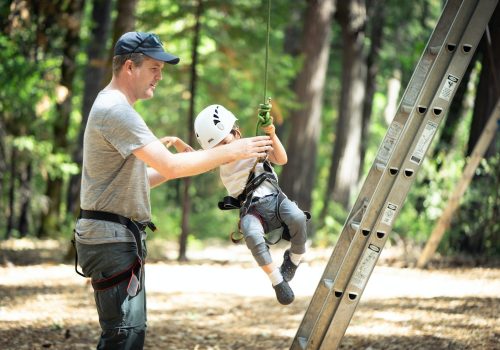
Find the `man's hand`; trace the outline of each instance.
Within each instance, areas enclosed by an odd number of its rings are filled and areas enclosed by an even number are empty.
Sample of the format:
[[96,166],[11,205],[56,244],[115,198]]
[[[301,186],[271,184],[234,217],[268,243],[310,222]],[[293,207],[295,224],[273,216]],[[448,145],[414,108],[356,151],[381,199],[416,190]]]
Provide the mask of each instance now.
[[233,155],[233,160],[251,158],[261,158],[266,156],[266,152],[269,152],[273,150],[272,143],[269,136],[255,136],[257,137],[245,138],[239,139],[220,147],[223,147],[229,152]]
[[168,148],[173,146],[176,150],[178,152],[191,152],[195,150],[189,145],[179,138],[175,136],[167,136],[160,139],[160,141]]

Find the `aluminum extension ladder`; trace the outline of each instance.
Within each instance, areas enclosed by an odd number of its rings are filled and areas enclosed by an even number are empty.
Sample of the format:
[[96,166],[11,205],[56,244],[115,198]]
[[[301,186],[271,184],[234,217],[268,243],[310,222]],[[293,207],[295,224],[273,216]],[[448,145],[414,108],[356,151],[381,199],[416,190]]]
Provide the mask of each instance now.
[[291,346],[291,350],[332,350],[338,348],[395,221],[441,121],[448,111],[451,102],[496,6],[499,0],[448,0],[405,91],[395,116],[385,136],[354,205],[345,223],[340,236],[294,339]]

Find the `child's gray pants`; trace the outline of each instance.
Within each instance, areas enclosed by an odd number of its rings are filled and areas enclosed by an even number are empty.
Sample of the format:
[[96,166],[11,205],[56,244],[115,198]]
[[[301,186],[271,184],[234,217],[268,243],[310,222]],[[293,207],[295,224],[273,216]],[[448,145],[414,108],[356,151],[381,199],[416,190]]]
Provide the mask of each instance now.
[[[273,261],[264,237],[265,233],[272,231],[282,226],[282,222],[279,219],[277,211],[278,192],[261,198],[250,206],[248,213],[241,218],[241,230],[243,234],[247,245],[259,266],[268,265]],[[290,252],[297,254],[301,254],[305,253],[305,245],[307,238],[307,218],[303,211],[293,202],[286,197],[281,203],[279,209],[279,215],[281,219],[287,226],[289,230],[291,247]],[[263,227],[261,220],[265,223]]]

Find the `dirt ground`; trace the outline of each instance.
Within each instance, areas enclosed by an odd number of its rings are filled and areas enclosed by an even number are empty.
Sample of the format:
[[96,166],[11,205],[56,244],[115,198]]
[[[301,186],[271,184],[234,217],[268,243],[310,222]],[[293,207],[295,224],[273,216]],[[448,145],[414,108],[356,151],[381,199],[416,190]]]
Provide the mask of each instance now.
[[[316,288],[332,250],[311,249],[291,284],[296,294],[296,301],[287,307],[278,304],[267,278],[254,264],[248,251],[242,246],[214,247],[188,252],[191,261],[182,264],[174,261],[175,252],[173,247],[150,244],[151,259],[146,268],[148,299],[148,330],[145,350],[258,350],[289,349],[312,295]],[[340,349],[386,350],[397,349],[500,349],[500,270],[499,266],[481,267],[444,267],[425,270],[397,267],[404,264],[386,248],[370,279],[341,345]],[[90,285],[81,277],[75,274],[71,264],[61,262],[65,248],[57,242],[35,242],[20,240],[0,243],[0,350],[41,349],[94,349],[100,333]],[[273,254],[280,263],[284,247],[275,247]]]

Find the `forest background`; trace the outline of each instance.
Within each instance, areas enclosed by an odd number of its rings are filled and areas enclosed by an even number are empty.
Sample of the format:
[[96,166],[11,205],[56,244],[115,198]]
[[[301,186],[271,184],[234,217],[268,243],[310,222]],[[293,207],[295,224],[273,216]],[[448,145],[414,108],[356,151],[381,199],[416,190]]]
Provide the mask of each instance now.
[[[268,0],[188,0],[184,1],[94,0],[2,0],[0,7],[0,238],[55,238],[69,241],[78,212],[82,139],[89,110],[96,95],[110,80],[112,45],[122,33],[133,30],[158,33],[166,49],[181,57],[180,65],[167,67],[153,99],[137,103],[136,107],[156,136],[177,135],[198,149],[192,128],[194,116],[207,104],[220,103],[234,111],[245,134],[249,136],[255,132],[258,105],[263,102]],[[274,119],[280,136],[288,151],[289,163],[278,170],[282,189],[303,208],[312,211],[311,242],[317,246],[329,246],[334,244],[398,106],[399,101],[444,6],[443,1],[354,0],[350,1],[319,0],[306,1],[272,0],[267,93],[272,99]],[[445,120],[389,237],[392,243],[403,242],[414,247],[423,246],[441,214],[499,95],[497,84],[500,75],[494,64],[500,60],[500,11],[497,7],[489,25],[489,36],[484,36],[461,83]],[[179,260],[186,260],[188,248],[212,239],[227,240],[237,221],[237,212],[220,212],[216,203],[226,194],[214,170],[196,177],[171,181],[152,191],[153,220],[159,228],[153,239],[179,240]],[[443,255],[464,254],[489,259],[500,255],[500,143],[497,132],[440,246]]]

